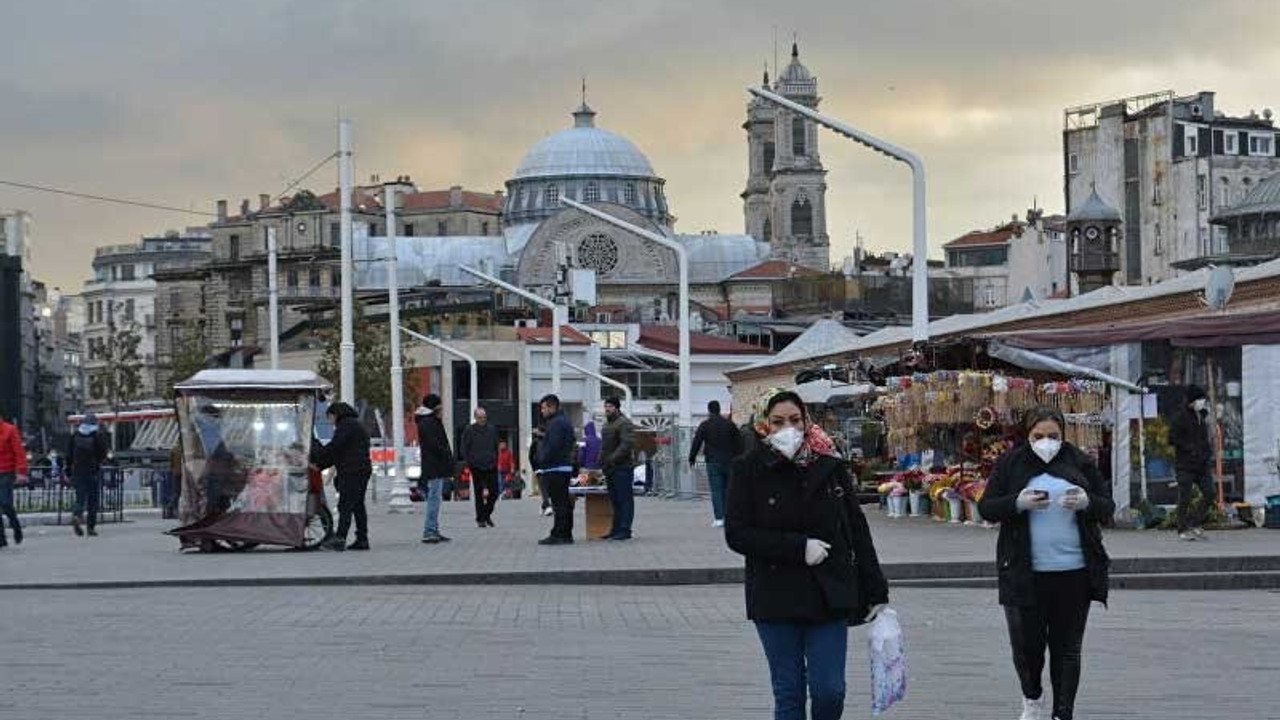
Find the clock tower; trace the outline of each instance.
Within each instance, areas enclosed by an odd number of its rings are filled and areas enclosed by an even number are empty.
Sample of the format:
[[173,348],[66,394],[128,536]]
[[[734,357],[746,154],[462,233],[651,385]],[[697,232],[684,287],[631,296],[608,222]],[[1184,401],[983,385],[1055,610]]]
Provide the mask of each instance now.
[[1066,227],[1068,236],[1069,272],[1075,275],[1079,295],[1113,284],[1113,277],[1120,269],[1119,253],[1122,237],[1122,218],[1119,211],[1102,200],[1094,189],[1086,200],[1066,218]]

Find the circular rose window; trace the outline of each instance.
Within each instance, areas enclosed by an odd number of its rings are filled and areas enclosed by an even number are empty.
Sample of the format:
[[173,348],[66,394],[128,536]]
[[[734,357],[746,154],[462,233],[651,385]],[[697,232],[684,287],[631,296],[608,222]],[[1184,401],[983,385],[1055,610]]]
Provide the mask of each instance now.
[[586,237],[580,242],[577,252],[577,265],[582,268],[594,270],[600,274],[610,273],[619,265],[619,250],[615,241],[607,235],[600,233],[594,233]]

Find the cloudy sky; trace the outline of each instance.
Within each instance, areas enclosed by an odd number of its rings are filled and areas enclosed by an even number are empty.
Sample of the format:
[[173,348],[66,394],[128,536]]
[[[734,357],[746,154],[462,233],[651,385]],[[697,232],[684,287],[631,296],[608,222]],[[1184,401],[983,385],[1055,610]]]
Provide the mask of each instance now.
[[[1280,105],[1275,77],[1280,64],[1280,21],[1270,0],[1185,3],[1162,0],[830,0],[784,3],[735,0],[568,1],[564,0],[385,0],[359,3],[336,0],[46,0],[8,5],[0,13],[0,178],[211,211],[217,198],[237,200],[275,192],[334,149],[338,113],[353,118],[357,176],[410,174],[422,188],[499,189],[526,149],[544,135],[568,126],[584,74],[600,125],[633,139],[665,179],[680,231],[743,232],[740,193],[745,179],[744,86],[759,82],[763,62],[772,62],[775,26],[784,63],[794,31],[805,63],[818,76],[823,111],[920,153],[929,169],[929,233],[933,248],[971,229],[992,226],[1036,202],[1051,210],[1061,209],[1060,131],[1064,107],[1159,90],[1217,90],[1219,108],[1233,114]],[[76,290],[89,273],[93,247],[201,222],[199,217],[86,202],[0,187],[0,208],[25,208],[35,216],[35,274],[54,285]],[[906,168],[824,133],[821,148],[829,174],[829,226],[835,258],[849,253],[856,229],[871,248],[908,250],[910,242],[910,185]],[[336,186],[336,166],[329,166],[310,185],[326,190]]]

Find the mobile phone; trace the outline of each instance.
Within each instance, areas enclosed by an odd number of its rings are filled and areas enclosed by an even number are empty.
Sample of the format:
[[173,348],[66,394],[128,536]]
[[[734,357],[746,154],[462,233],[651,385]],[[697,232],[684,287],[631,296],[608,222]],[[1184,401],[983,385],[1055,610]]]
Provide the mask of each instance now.
[[1049,497],[1049,492],[1044,490],[1033,490],[1033,495],[1036,500],[1047,500]]

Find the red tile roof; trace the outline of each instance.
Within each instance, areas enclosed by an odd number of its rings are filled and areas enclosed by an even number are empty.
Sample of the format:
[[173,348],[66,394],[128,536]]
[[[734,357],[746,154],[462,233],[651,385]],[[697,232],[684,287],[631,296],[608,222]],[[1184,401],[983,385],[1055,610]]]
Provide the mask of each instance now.
[[989,231],[973,231],[944,245],[944,248],[951,248],[977,246],[1004,245],[1014,238],[1020,236],[1024,230],[1023,223],[1011,223]]
[[[552,344],[552,327],[539,327],[537,328],[517,328],[517,335],[526,344]],[[578,345],[590,345],[592,341],[587,335],[571,327],[561,327],[561,344]]]
[[781,280],[799,276],[818,276],[823,274],[820,270],[790,263],[783,260],[769,260],[743,270],[731,276],[728,280]]
[[[697,354],[769,355],[770,351],[766,348],[739,342],[733,339],[700,333],[690,333],[691,353]],[[678,327],[671,325],[641,325],[638,341],[640,345],[652,350],[674,354],[679,352],[679,338]]]
[[[403,210],[409,211],[422,210],[442,210],[449,209],[451,205],[451,190],[434,190],[403,195]],[[498,213],[502,211],[505,198],[496,194],[472,192],[463,190],[461,194],[462,209]],[[361,204],[370,212],[381,212],[383,208],[380,198],[372,188],[354,188],[353,193],[353,210],[357,210]],[[335,191],[318,196],[318,200],[332,211],[339,210],[339,193]],[[279,205],[271,210],[280,210]]]

